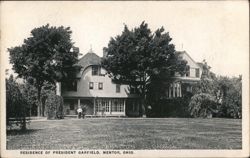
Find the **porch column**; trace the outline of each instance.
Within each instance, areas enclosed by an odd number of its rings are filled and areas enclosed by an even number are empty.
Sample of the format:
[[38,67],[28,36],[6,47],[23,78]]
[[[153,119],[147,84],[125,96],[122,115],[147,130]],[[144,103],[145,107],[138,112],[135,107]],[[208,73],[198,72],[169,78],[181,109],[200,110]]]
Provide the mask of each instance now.
[[175,99],[175,89],[176,85],[177,84],[173,83],[173,96]]
[[62,96],[61,95],[61,82],[57,82],[56,85],[56,95]]
[[93,100],[93,107],[94,105],[93,110],[93,114],[96,115],[96,97],[94,97]]
[[177,97],[180,97],[179,92],[179,83],[176,84],[177,89],[176,87],[177,93]]
[[170,84],[169,89],[169,96],[167,97],[171,98],[171,88],[172,88]]
[[124,99],[124,104],[123,102],[124,106],[124,115],[126,115],[126,111],[125,113],[126,107],[125,109],[126,103],[126,99]]
[[182,97],[182,91],[181,86],[182,86],[180,82],[180,97]]
[[109,109],[109,113],[112,114],[111,104],[111,100],[109,99],[108,98]]
[[80,99],[78,99],[78,108],[80,105]]

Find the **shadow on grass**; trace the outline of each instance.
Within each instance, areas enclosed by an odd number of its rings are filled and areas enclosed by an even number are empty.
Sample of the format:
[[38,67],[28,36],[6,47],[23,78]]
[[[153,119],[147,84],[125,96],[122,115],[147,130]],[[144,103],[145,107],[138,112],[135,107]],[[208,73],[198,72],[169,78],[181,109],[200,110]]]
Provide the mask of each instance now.
[[26,135],[34,133],[39,131],[40,130],[42,129],[28,129],[24,130],[14,129],[12,130],[7,130],[6,134],[7,132],[7,136],[22,135]]

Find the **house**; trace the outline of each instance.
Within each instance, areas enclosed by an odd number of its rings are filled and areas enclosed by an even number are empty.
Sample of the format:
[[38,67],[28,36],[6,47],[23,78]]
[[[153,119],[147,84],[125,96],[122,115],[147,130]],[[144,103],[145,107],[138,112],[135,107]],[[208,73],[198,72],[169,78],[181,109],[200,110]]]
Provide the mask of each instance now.
[[186,74],[182,75],[178,74],[180,73],[175,73],[174,81],[169,87],[167,91],[166,89],[166,95],[168,98],[183,97],[183,95],[182,93],[186,91],[187,92],[192,92],[192,89],[193,85],[199,81],[201,77],[202,73],[202,64],[200,63],[195,62],[191,57],[186,51],[178,51],[178,57],[187,61],[187,70]]
[[[76,115],[76,111],[79,106],[87,105],[86,115],[90,115],[121,116],[139,116],[140,112],[141,102],[138,96],[132,92],[128,85],[123,85],[114,83],[105,70],[101,65],[101,57],[90,51],[80,59],[78,63],[81,67],[80,71],[73,78],[73,79],[66,83],[57,83],[57,94],[62,96],[64,100],[64,107],[63,107],[65,115]],[[189,86],[185,87],[185,90],[192,91],[192,84],[200,80],[202,70],[200,66],[184,51],[176,53],[179,53],[179,57],[186,60],[189,68],[186,74],[182,76],[176,73],[175,76],[175,80],[169,87],[166,91],[166,96],[169,98],[182,97],[183,88],[182,84],[187,82]]]
[[80,72],[76,75],[75,79],[70,81],[70,83],[57,83],[57,94],[62,96],[64,100],[64,107],[63,107],[65,115],[76,115],[76,110],[80,104],[82,106],[87,105],[86,115],[97,115],[114,116],[137,115],[139,114],[140,100],[138,100],[138,96],[134,94],[131,94],[128,85],[122,85],[114,83],[103,68],[100,66],[101,62],[101,58],[97,55],[91,51],[90,51],[80,59],[78,63],[81,67]]

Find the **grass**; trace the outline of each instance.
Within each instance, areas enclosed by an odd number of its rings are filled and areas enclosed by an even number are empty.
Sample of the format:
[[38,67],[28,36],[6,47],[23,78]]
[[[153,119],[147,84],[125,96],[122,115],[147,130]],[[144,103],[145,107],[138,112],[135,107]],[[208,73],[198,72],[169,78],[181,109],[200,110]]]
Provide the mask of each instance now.
[[73,119],[42,121],[35,121],[30,123],[26,132],[12,131],[8,131],[7,136],[7,150],[24,149],[55,149],[76,149],[80,150],[85,149],[133,149],[137,150],[146,149],[241,149],[242,147],[241,120],[231,119],[206,119],[172,118],[153,119],[147,118],[140,119],[132,118],[122,118],[92,119]]

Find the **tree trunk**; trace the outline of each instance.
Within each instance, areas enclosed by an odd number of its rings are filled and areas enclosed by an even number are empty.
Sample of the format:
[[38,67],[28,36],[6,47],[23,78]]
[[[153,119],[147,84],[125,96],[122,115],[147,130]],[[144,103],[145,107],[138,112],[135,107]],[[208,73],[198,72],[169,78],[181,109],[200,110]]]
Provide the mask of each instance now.
[[45,115],[45,105],[46,104],[42,103],[42,107],[41,111],[43,118]]
[[21,130],[26,130],[26,117],[24,116],[21,121]]
[[41,104],[42,106],[41,97],[41,86],[39,86],[37,87],[38,93],[38,99],[37,97],[38,101],[37,110],[37,115],[38,117],[41,116]]
[[146,96],[145,83],[142,88],[142,105],[140,107],[140,112],[139,110],[140,116],[141,117],[145,114],[145,110],[147,109],[146,105],[147,106],[146,100]]

